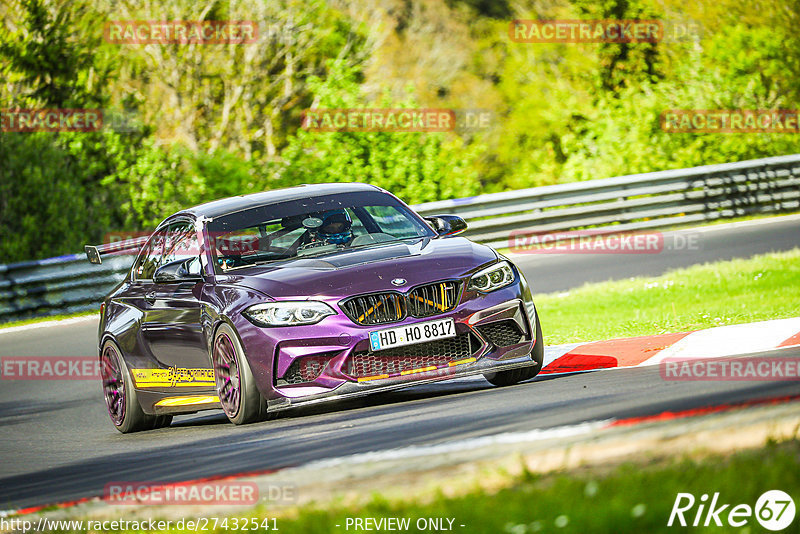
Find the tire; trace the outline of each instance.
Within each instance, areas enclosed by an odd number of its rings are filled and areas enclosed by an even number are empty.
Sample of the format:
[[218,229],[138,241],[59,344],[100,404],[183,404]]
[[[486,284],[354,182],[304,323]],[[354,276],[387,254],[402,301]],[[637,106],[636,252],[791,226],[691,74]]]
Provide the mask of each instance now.
[[128,433],[154,429],[169,426],[172,420],[172,415],[149,415],[144,412],[140,404],[134,387],[132,378],[122,357],[119,347],[112,340],[108,340],[103,344],[100,359],[103,391],[110,419],[117,430],[123,433]]
[[265,420],[268,416],[266,403],[256,387],[253,375],[243,351],[240,341],[233,328],[224,322],[216,331],[211,349],[211,361],[214,371],[216,388],[223,410],[230,421],[236,425],[240,425]]
[[536,318],[536,341],[531,355],[531,359],[536,362],[536,365],[526,367],[522,367],[494,373],[489,373],[483,374],[487,381],[496,386],[507,386],[531,379],[538,375],[542,368],[544,357],[544,346],[538,312]]

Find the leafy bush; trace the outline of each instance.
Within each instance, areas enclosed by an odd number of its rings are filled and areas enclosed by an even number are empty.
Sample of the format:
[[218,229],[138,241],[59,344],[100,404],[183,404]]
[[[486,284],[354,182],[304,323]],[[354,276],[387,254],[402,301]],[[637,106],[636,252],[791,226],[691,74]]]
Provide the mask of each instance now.
[[[473,164],[480,147],[476,145],[468,146],[453,134],[441,133],[374,132],[319,132],[300,129],[290,140],[282,155],[284,161],[273,171],[274,185],[293,185],[301,183],[340,182],[366,182],[387,189],[409,203],[417,203],[476,194],[482,189],[477,172]],[[411,92],[403,102],[394,102],[386,94],[373,106],[365,105],[355,71],[346,67],[340,60],[330,65],[330,75],[324,80],[314,76],[309,79],[308,84],[320,109],[367,108],[393,109],[418,107]]]
[[80,144],[70,144],[67,134],[33,133],[4,133],[0,145],[0,222],[0,264],[77,252],[89,241],[99,241],[105,229],[115,226],[112,189],[99,187],[92,179],[99,172],[92,158],[76,158],[74,152],[84,150]]

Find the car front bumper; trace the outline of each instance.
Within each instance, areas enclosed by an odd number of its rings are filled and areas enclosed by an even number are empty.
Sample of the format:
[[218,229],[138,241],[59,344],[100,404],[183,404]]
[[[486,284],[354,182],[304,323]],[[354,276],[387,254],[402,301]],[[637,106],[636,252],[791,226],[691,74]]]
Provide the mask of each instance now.
[[[507,287],[485,294],[462,294],[462,300],[454,310],[440,315],[388,324],[365,326],[355,324],[342,313],[325,318],[320,324],[279,328],[256,328],[246,323],[238,330],[259,390],[267,400],[270,410],[276,411],[325,401],[349,398],[421,384],[535,365],[530,356],[536,340],[536,313],[528,285],[520,273],[518,281]],[[472,353],[442,365],[432,366],[422,364],[400,374],[357,377],[348,372],[348,362],[356,356],[381,358],[383,350],[369,354],[369,332],[385,328],[415,324],[452,317],[459,335],[469,335],[478,346]],[[512,319],[519,327],[522,337],[519,342],[504,346],[491,342],[480,328],[488,324]],[[316,359],[324,363],[324,369],[312,380],[289,384],[285,379],[293,364],[305,358]],[[336,301],[325,301],[335,309],[339,309]]]
[[367,383],[345,382],[331,391],[297,397],[279,397],[268,401],[269,411],[278,411],[330,401],[342,400],[429,383],[490,373],[522,367],[531,367],[532,361],[529,354],[499,361],[481,358],[454,371],[446,370],[435,372],[422,373],[418,376],[407,380],[398,380],[390,378],[371,381]]

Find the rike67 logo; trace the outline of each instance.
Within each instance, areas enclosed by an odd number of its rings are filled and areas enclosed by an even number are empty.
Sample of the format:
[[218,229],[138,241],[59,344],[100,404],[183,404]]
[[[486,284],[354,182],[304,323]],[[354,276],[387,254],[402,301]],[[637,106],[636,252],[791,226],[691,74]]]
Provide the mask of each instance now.
[[780,490],[770,490],[762,494],[757,500],[754,508],[747,504],[738,504],[734,506],[730,504],[721,502],[719,492],[714,493],[710,501],[708,494],[703,494],[698,501],[692,493],[678,493],[670,514],[667,526],[686,526],[690,525],[694,527],[722,526],[726,524],[733,527],[743,527],[754,517],[763,528],[772,531],[779,531],[788,527],[794,520],[796,511],[793,499],[786,493]]

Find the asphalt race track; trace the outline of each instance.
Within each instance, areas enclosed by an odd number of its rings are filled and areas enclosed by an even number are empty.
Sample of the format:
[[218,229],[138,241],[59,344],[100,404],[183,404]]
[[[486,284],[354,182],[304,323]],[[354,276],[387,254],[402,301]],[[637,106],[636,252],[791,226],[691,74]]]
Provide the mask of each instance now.
[[665,233],[663,252],[653,254],[631,254],[622,256],[615,254],[539,254],[517,255],[513,260],[522,268],[533,288],[534,294],[567,290],[585,283],[628,278],[634,276],[657,276],[669,270],[709,262],[749,257],[773,251],[788,250],[800,246],[800,216],[791,216],[773,220],[767,219]]
[[[523,431],[612,418],[623,418],[798,394],[795,382],[666,382],[660,377],[658,366],[536,378],[532,382],[496,389],[483,380],[460,381],[412,387],[402,391],[310,409],[297,410],[272,421],[243,427],[231,426],[220,412],[208,412],[176,418],[171,428],[122,436],[109,423],[98,383],[86,381],[0,381],[0,457],[0,511],[100,495],[109,481],[170,481],[294,466],[314,460],[405,446],[431,444],[510,431]],[[562,291],[589,281],[661,273],[671,268],[800,246],[800,218],[794,217],[778,221],[710,229],[700,232],[700,250],[671,250],[656,254],[628,255],[623,262],[615,255],[533,255],[516,259],[537,292]],[[0,356],[86,356],[96,354],[96,320],[87,320],[71,324],[0,333]],[[800,356],[800,349],[781,351],[782,356]]]

